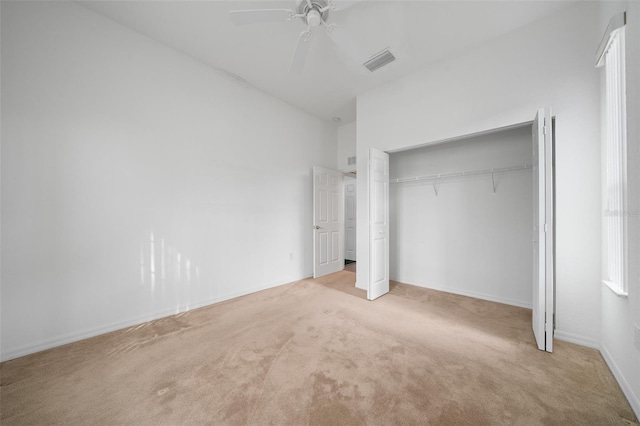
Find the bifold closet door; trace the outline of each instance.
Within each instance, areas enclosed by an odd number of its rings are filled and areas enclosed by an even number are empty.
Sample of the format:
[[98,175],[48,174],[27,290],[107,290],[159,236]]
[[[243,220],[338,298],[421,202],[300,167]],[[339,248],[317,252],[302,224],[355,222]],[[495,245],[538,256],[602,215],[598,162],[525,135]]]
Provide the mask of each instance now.
[[389,154],[370,147],[369,170],[369,217],[370,225],[369,248],[369,282],[367,296],[368,300],[373,300],[389,292]]
[[554,253],[553,193],[553,133],[550,109],[539,109],[532,127],[533,165],[533,276],[532,313],[532,326],[538,349],[552,353],[554,326],[553,322],[554,306]]

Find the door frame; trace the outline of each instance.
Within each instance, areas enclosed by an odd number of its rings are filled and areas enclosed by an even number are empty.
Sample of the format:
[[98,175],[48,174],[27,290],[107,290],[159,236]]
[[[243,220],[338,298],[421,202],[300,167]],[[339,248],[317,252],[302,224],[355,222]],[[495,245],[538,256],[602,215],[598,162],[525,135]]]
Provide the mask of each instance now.
[[[545,167],[551,174],[551,178],[546,180],[545,189],[547,200],[545,209],[547,217],[551,218],[547,224],[549,236],[545,240],[545,262],[548,266],[545,270],[545,279],[552,283],[552,291],[545,292],[546,317],[550,318],[548,325],[550,332],[545,339],[551,352],[553,344],[553,336],[555,328],[555,295],[556,291],[555,280],[555,252],[556,227],[555,222],[555,118],[552,114],[551,108],[545,108],[550,126],[550,149],[545,151]],[[493,133],[499,131],[533,125],[533,120],[504,126],[430,142],[387,152],[391,153],[431,145],[450,142]],[[372,200],[368,195],[366,201],[367,205],[358,208],[366,208],[367,215],[371,208]],[[371,288],[372,277],[369,272],[366,284],[362,288],[367,289]],[[367,170],[366,182],[367,194],[371,189],[369,185],[369,176],[370,170]],[[372,268],[370,259],[371,248],[369,247],[368,269]],[[365,177],[358,175],[358,181]],[[390,255],[387,251],[387,260]],[[366,228],[370,228],[369,223]],[[359,186],[359,190],[363,187]]]

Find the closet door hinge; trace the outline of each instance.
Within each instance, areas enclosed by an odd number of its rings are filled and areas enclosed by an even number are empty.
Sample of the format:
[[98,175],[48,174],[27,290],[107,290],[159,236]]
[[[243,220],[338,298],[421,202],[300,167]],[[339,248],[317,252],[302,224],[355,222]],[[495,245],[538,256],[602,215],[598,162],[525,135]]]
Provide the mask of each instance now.
[[543,127],[543,135],[547,136],[546,135],[547,133],[547,128],[546,123]]
[[547,222],[546,224],[545,222],[544,227],[544,231],[545,233],[548,232]]

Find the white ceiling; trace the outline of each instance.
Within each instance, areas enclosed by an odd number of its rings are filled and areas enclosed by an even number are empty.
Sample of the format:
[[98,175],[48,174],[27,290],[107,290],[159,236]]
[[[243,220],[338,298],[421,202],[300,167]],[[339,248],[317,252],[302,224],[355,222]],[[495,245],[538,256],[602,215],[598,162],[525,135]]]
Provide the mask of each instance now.
[[395,62],[372,73],[360,64],[353,63],[331,41],[320,27],[314,29],[314,36],[303,73],[298,75],[288,73],[288,65],[300,32],[307,28],[302,21],[233,26],[227,14],[231,10],[282,8],[295,9],[295,0],[226,1],[99,1],[91,0],[78,3],[121,24],[225,72],[238,76],[250,84],[324,120],[340,117],[343,123],[355,121],[356,97],[378,85],[426,67],[432,63],[512,31],[555,12],[572,3],[563,1],[364,1],[344,10],[332,12],[328,19],[350,33],[371,55],[388,47],[397,58]]

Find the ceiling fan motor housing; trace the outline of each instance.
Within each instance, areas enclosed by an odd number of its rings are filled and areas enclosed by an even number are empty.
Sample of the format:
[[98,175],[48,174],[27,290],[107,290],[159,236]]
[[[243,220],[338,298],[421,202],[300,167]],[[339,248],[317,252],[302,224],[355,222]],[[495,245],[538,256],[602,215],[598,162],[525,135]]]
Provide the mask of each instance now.
[[298,0],[297,9],[297,13],[304,16],[300,18],[308,25],[314,27],[319,25],[323,22],[327,21],[329,15],[328,0],[311,0],[310,2],[306,0]]

